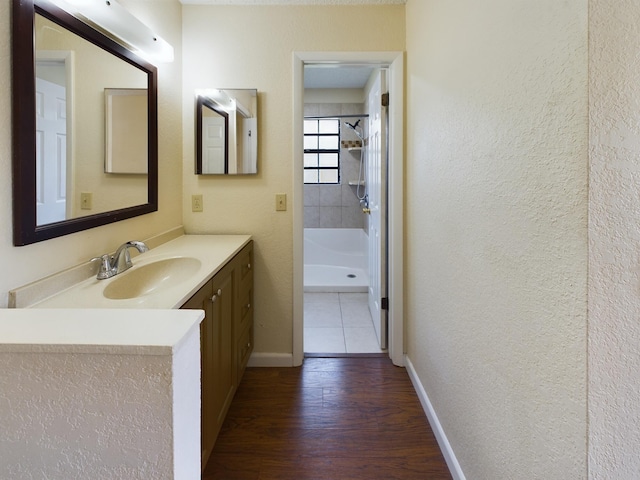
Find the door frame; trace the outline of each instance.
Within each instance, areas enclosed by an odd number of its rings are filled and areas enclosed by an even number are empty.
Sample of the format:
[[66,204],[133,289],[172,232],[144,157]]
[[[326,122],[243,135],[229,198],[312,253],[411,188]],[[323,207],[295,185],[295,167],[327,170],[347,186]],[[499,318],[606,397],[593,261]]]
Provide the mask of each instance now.
[[293,366],[300,366],[304,361],[304,319],[303,250],[304,216],[303,168],[301,160],[303,156],[304,63],[355,64],[384,65],[389,67],[388,85],[390,100],[388,115],[389,132],[388,139],[388,214],[387,221],[388,237],[388,287],[389,309],[388,314],[389,324],[388,353],[393,363],[398,366],[404,366],[403,272],[404,210],[403,205],[404,191],[404,52],[394,51],[390,52],[293,52],[293,189],[293,203],[292,207],[293,225]]

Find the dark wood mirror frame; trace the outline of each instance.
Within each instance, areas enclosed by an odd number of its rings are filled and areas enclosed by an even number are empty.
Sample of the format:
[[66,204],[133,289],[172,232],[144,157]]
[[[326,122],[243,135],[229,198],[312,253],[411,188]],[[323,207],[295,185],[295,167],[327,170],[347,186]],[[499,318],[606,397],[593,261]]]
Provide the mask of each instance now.
[[[36,0],[13,0],[12,25],[12,89],[13,171],[13,239],[16,246],[26,245],[157,211],[158,205],[157,69],[114,41],[49,2]],[[43,225],[37,225],[36,210],[35,63],[34,25],[36,13],[58,24],[146,73],[148,80],[148,203]]]
[[203,138],[202,134],[203,120],[203,108],[208,108],[214,111],[224,118],[225,130],[224,172],[219,172],[221,173],[228,174],[229,154],[229,126],[228,113],[223,110],[211,100],[203,96],[198,95],[196,103],[196,157],[195,174],[203,174],[203,161],[202,146]]

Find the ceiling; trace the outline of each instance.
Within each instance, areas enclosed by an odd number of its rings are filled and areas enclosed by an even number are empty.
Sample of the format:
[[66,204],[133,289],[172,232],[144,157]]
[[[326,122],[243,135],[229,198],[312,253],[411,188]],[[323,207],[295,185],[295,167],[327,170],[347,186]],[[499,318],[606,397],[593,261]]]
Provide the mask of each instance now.
[[359,89],[364,87],[372,72],[375,66],[369,65],[356,66],[326,65],[305,65],[304,72],[304,87],[316,89],[321,88],[332,88]]

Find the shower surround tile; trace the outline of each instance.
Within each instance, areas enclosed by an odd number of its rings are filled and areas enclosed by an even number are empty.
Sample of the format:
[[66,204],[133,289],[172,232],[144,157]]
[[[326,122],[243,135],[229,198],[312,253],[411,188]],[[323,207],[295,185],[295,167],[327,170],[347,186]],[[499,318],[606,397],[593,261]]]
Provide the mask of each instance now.
[[333,206],[329,207],[319,207],[320,215],[320,228],[339,228],[342,224],[342,207],[338,206]]
[[354,207],[348,206],[350,207],[342,207],[342,222],[341,224],[342,228],[363,228],[364,223],[363,218],[364,214],[360,206]]
[[303,112],[304,116],[319,116],[319,104],[307,103],[305,103],[303,108]]
[[337,184],[335,185],[324,185],[320,188],[319,193],[319,205],[322,207],[328,206],[337,207],[342,207],[342,194],[341,196],[342,189],[341,185]]
[[309,207],[320,206],[320,185],[304,185],[304,206]]
[[305,205],[304,210],[304,228],[320,228],[320,211],[318,206],[306,207]]
[[342,108],[342,104],[338,103],[323,103],[318,105],[318,116],[337,116],[341,115]]
[[363,111],[364,106],[360,103],[340,103],[341,109],[341,115],[361,115]]

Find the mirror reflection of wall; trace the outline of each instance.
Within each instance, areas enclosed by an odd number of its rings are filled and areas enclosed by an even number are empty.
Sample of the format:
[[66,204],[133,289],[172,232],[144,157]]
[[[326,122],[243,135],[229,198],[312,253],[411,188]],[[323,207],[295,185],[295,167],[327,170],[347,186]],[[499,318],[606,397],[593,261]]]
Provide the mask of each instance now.
[[106,135],[105,168],[106,173],[119,174],[123,173],[136,174],[148,174],[148,140],[147,136],[148,126],[148,97],[146,89],[114,89],[110,88],[105,90]]
[[[105,173],[105,89],[140,89],[147,92],[147,77],[146,73],[38,14],[35,18],[36,72],[38,91],[36,95],[37,133],[37,226],[54,222],[145,204],[148,198],[148,180],[146,175],[110,175]],[[142,128],[139,133],[146,136],[139,143],[148,144],[147,129]],[[81,74],[77,73],[78,65],[82,65]]]
[[[197,143],[196,148],[196,174],[221,174],[234,175],[257,174],[257,122],[258,118],[257,105],[257,89],[207,89],[197,91],[196,114]],[[221,147],[223,143],[227,148],[223,159]],[[222,118],[226,119],[223,131],[222,127]]]

